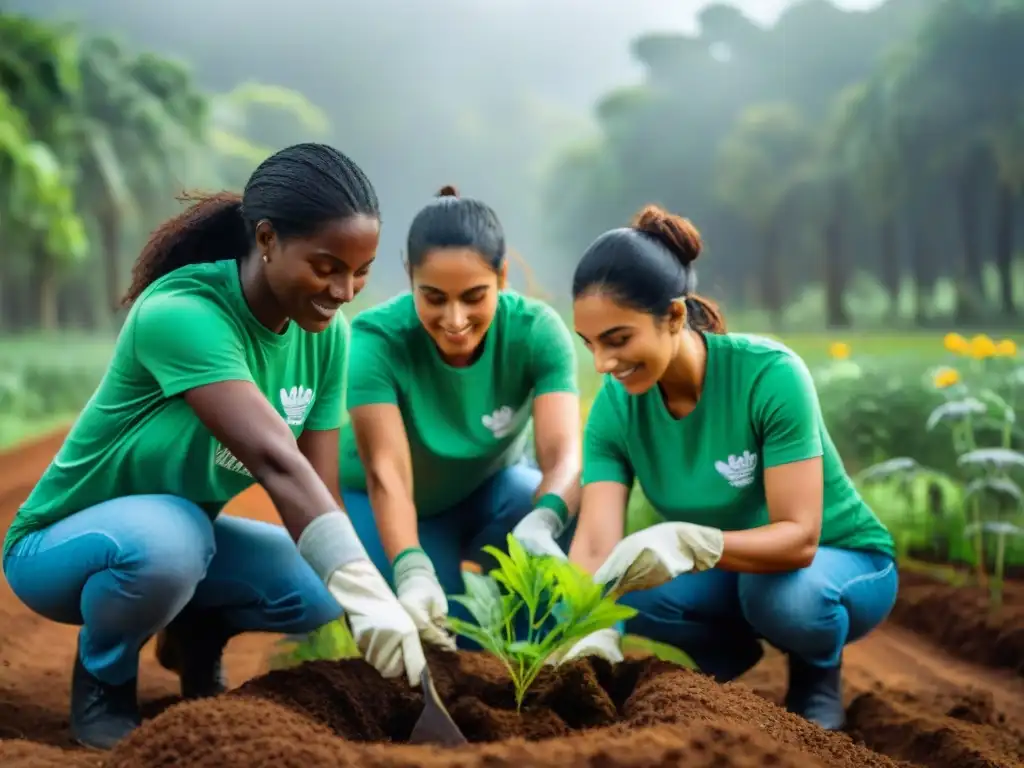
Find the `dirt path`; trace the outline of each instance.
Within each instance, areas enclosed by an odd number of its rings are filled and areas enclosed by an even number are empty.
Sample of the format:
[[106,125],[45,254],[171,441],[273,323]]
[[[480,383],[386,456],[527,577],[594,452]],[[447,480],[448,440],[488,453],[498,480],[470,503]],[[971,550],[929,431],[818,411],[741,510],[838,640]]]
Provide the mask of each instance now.
[[[851,734],[875,751],[931,768],[983,768],[1024,765],[1024,677],[959,661],[924,638],[888,624],[848,649],[846,660],[846,693],[850,703]],[[33,759],[20,765],[98,764],[100,758],[62,752],[70,747],[66,714],[70,670],[77,628],[55,625],[25,610],[4,581],[0,580],[0,763],[14,766],[16,756],[32,753]],[[11,517],[61,442],[60,434],[0,457],[0,532],[5,531]],[[274,637],[248,635],[234,640],[227,651],[227,669],[233,686],[264,672]],[[176,679],[154,663],[151,646],[144,650],[139,691],[149,713],[159,712],[176,699]],[[780,701],[785,681],[781,656],[774,653],[741,681],[770,700]],[[273,520],[277,516],[262,490],[255,489],[232,502],[227,513]]]

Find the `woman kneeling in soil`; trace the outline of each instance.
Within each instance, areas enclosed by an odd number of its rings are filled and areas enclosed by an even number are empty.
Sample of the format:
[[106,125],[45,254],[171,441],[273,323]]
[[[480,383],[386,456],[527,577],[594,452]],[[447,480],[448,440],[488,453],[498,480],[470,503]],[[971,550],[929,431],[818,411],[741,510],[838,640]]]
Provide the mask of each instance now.
[[[492,568],[481,547],[490,544],[504,550],[510,531],[532,552],[560,553],[569,540],[567,520],[578,505],[580,460],[579,415],[574,345],[566,324],[547,304],[504,290],[507,268],[505,236],[494,210],[478,200],[460,197],[448,186],[413,219],[406,243],[411,291],[359,314],[352,322],[352,358],[358,362],[349,372],[347,400],[352,422],[342,429],[341,466],[344,503],[362,540],[378,568],[393,579],[398,598],[416,622],[424,641],[453,650],[456,641],[441,627],[449,609],[445,594],[462,593],[461,562],[468,559]],[[539,470],[524,460],[530,415]]]
[[[362,289],[377,247],[380,227],[377,197],[368,179],[352,161],[333,148],[305,143],[282,150],[255,169],[242,198],[226,193],[203,200],[156,231],[140,255],[126,300],[131,306],[106,374],[52,463],[18,513],[5,539],[4,570],[12,589],[29,608],[55,621],[82,626],[72,676],[70,725],[73,737],[86,746],[108,749],[140,723],[136,691],[140,647],[158,631],[158,660],[179,673],[184,697],[211,695],[224,689],[220,660],[227,639],[243,631],[305,633],[337,618],[343,607],[367,659],[387,677],[405,673],[417,684],[424,661],[417,630],[362,547],[338,500],[338,431],[343,409],[341,382],[346,363],[347,323],[337,309]],[[256,481],[266,488],[286,527],[217,514],[226,502]]]
[[[727,333],[717,307],[695,294],[693,263],[702,249],[699,234],[688,221],[649,206],[627,227],[606,232],[591,245],[576,269],[573,286],[575,328],[593,354],[597,371],[608,375],[591,409],[585,431],[582,503],[570,558],[592,571],[601,584],[623,577],[643,587],[622,599],[640,612],[628,625],[629,631],[685,649],[701,670],[724,682],[738,677],[761,659],[760,637],[789,654],[787,708],[828,729],[840,729],[845,721],[839,686],[843,646],[869,632],[885,618],[895,602],[898,579],[892,537],[852,485],[822,420],[814,384],[803,362],[788,348],[762,337]],[[622,538],[627,497],[635,477],[664,522]],[[621,660],[618,631],[606,630],[586,638],[566,656],[595,654]]]

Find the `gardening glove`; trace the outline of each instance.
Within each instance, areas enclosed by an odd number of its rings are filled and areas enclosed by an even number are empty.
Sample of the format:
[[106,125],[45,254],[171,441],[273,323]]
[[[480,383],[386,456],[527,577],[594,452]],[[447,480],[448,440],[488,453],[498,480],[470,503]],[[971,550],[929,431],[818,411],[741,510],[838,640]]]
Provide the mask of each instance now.
[[721,557],[724,547],[724,533],[719,529],[687,523],[664,522],[630,535],[620,541],[594,575],[595,583],[610,586],[610,591],[620,595],[633,591],[649,589],[663,584],[681,574],[712,569]]
[[565,526],[560,516],[554,511],[545,507],[538,507],[528,514],[512,529],[511,534],[523,547],[529,554],[538,556],[547,555],[564,560],[568,557],[556,542],[556,537],[561,534]]
[[345,613],[355,641],[365,660],[378,670],[384,678],[393,678],[405,673],[411,687],[418,687],[426,663],[417,628],[413,620],[397,599],[386,580],[369,558],[358,538],[347,515],[338,510],[318,516],[305,528],[298,541],[299,552],[324,582]]
[[616,628],[606,628],[592,633],[584,637],[559,656],[556,652],[546,663],[558,665],[574,659],[589,656],[597,656],[613,663],[622,662],[624,658],[621,648],[622,633]]
[[431,561],[421,548],[409,548],[399,554],[392,565],[396,592],[399,602],[413,620],[423,641],[445,650],[456,651],[456,641],[445,628],[448,612],[448,603]]

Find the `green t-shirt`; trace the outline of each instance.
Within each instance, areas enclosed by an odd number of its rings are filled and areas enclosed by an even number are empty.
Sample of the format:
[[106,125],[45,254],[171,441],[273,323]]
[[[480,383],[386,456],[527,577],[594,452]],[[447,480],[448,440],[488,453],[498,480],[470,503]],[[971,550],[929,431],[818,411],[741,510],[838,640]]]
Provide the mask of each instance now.
[[[351,351],[352,366],[346,396],[348,408],[371,404],[396,404],[402,413],[412,461],[414,504],[420,517],[436,515],[463,500],[494,473],[518,461],[524,453],[534,397],[553,392],[577,392],[575,350],[570,333],[561,318],[545,303],[506,290],[499,294],[496,315],[484,339],[482,355],[471,365],[460,369],[446,364],[417,316],[412,295],[407,292],[360,314],[352,320]],[[342,427],[340,456],[342,485],[346,489],[366,490],[366,481],[350,421]]]
[[609,375],[593,404],[585,430],[583,484],[610,481],[631,486],[635,477],[652,505],[667,520],[689,522],[728,531],[752,529],[769,523],[763,476],[765,468],[822,456],[824,483],[821,546],[895,553],[892,536],[857,492],[824,425],[813,381],[803,361],[787,347],[766,338],[740,334],[707,334],[707,369],[703,393],[692,413],[678,420],[668,412],[658,386],[639,396],[631,396]]
[[298,436],[305,430],[338,429],[342,420],[348,324],[340,312],[324,332],[312,335],[291,322],[282,334],[273,333],[253,316],[243,296],[235,260],[181,267],[151,284],[134,304],[119,335],[109,367],[48,469],[18,512],[5,539],[5,553],[22,536],[105,500],[136,494],[171,494],[193,501],[215,516],[226,502],[256,481],[235,456],[212,436],[180,395],[191,388],[228,380],[253,381]]

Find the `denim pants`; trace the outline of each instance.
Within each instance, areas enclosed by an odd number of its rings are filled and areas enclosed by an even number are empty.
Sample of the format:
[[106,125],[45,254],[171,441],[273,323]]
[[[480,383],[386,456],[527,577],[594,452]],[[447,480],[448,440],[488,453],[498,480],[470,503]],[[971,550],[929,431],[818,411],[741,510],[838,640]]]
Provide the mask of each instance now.
[[[441,587],[447,596],[465,593],[460,563],[466,559],[478,563],[485,572],[497,566],[493,558],[480,550],[488,544],[502,551],[507,551],[506,538],[514,526],[533,510],[533,495],[543,479],[538,468],[522,462],[498,472],[459,504],[437,515],[418,520],[419,543],[433,563]],[[392,569],[379,537],[368,495],[358,491],[344,491],[343,501],[361,541],[375,565],[389,582],[393,583]],[[463,606],[449,598],[449,615],[473,622],[472,617]],[[558,538],[559,545],[567,552],[575,525],[570,525]],[[477,645],[459,636],[458,643],[461,648],[476,649]],[[517,627],[517,634],[524,631],[524,627]]]
[[892,557],[879,553],[820,547],[811,565],[798,570],[771,574],[734,573],[717,569],[682,575],[654,589],[627,594],[620,601],[638,610],[638,614],[626,622],[627,631],[683,649],[701,670],[722,682],[734,679],[755,665],[762,656],[761,638],[785,653],[818,667],[838,666],[845,645],[866,635],[886,618],[895,603],[898,587],[898,572]]
[[339,617],[342,609],[304,559],[283,526],[226,516],[213,520],[192,502],[170,495],[141,495],[118,498],[87,508],[19,540],[4,559],[5,576],[16,596],[31,609],[52,621],[81,626],[79,650],[84,668],[105,683],[120,684],[137,676],[139,651],[148,638],[166,626],[189,603],[204,609],[220,609],[229,630],[236,634],[247,630],[303,634]]

